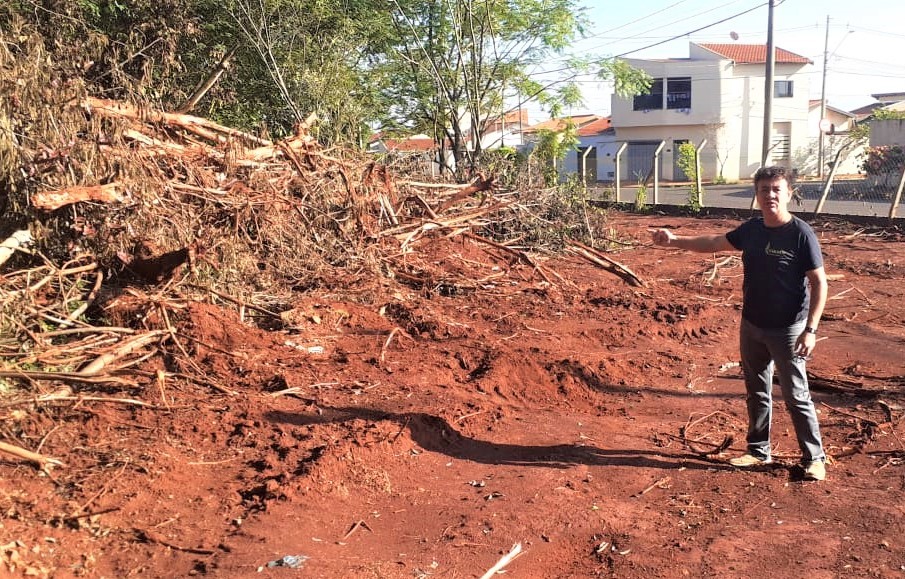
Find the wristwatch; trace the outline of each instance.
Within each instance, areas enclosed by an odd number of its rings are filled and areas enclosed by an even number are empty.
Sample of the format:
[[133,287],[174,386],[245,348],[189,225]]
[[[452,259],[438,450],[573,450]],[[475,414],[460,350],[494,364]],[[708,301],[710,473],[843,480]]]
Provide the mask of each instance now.
[[817,329],[813,327],[809,326],[805,327],[804,331],[811,334],[817,334]]

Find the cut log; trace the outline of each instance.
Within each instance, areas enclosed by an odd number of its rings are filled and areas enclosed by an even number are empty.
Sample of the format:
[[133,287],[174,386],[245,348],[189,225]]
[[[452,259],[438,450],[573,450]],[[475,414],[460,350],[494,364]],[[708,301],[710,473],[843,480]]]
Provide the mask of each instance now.
[[92,97],[88,97],[82,101],[82,106],[88,110],[107,116],[117,117],[152,123],[161,123],[184,128],[207,138],[211,138],[211,132],[241,139],[260,146],[268,146],[273,144],[269,141],[233,128],[224,126],[204,118],[178,113],[168,113],[148,109],[144,109],[122,102]]
[[113,182],[108,184],[91,186],[79,186],[50,191],[41,191],[32,195],[31,202],[35,208],[41,210],[52,211],[71,204],[88,201],[107,203],[116,203],[125,201],[125,197],[121,189],[121,184]]

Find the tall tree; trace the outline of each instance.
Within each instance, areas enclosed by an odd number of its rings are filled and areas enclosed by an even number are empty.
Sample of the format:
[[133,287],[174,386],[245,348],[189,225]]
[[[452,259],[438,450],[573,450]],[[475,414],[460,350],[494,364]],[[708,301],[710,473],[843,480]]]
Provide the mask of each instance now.
[[318,135],[324,142],[359,141],[367,120],[377,116],[380,109],[371,86],[372,74],[362,61],[379,43],[387,20],[376,15],[374,0],[131,0],[80,0],[71,3],[58,0],[12,0],[0,3],[0,37],[15,18],[27,23],[43,37],[50,57],[71,77],[83,78],[90,92],[113,98],[148,101],[156,106],[173,110],[184,104],[197,86],[222,64],[226,54],[232,55],[228,70],[197,105],[198,113],[249,130],[265,127],[276,136],[292,131],[293,124],[315,112],[319,118]]
[[[384,90],[393,104],[387,117],[397,125],[433,135],[441,151],[449,147],[458,167],[474,167],[483,150],[482,138],[489,126],[488,121],[502,114],[505,91],[514,91],[522,97],[539,99],[555,114],[565,105],[579,104],[581,95],[573,78],[545,85],[536,81],[531,75],[547,66],[555,55],[562,56],[571,44],[585,29],[586,19],[576,0],[389,0],[395,41],[380,62],[394,82]],[[595,66],[603,77],[615,79],[618,92],[629,94],[643,90],[646,76],[617,61],[605,60],[573,59],[562,67],[562,71],[587,70]]]

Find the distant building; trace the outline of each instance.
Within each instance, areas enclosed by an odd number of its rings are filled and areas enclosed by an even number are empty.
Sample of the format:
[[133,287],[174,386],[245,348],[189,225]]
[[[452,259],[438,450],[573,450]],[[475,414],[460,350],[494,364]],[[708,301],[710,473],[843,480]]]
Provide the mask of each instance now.
[[879,93],[870,95],[878,101],[852,111],[857,117],[859,123],[870,123],[871,128],[870,141],[870,146],[898,145],[905,146],[905,121],[894,119],[878,120],[874,118],[877,111],[882,110],[905,113],[905,92],[897,92],[893,93]]
[[[859,173],[861,155],[864,149],[864,144],[852,143],[849,132],[856,126],[856,114],[826,104],[823,117],[830,124],[824,136],[824,175],[826,175],[835,163],[839,165],[836,170],[837,175],[850,175]],[[821,100],[809,100],[808,131],[806,143],[793,151],[792,165],[801,175],[819,175],[819,146],[821,118],[820,112]]]
[[[650,93],[629,98],[612,96],[612,122],[618,142],[629,143],[623,160],[622,173],[629,180],[642,179],[651,173],[653,153],[662,140],[666,143],[660,157],[660,174],[664,179],[687,180],[677,163],[679,145],[686,143],[698,144],[705,139],[709,142],[702,151],[702,175],[705,179],[748,180],[761,165],[763,126],[766,45],[690,43],[689,57],[658,60],[626,59],[627,63],[648,73],[653,79]],[[813,63],[807,58],[777,47],[775,56],[772,116],[773,122],[768,164],[792,164],[792,152],[808,143],[809,73]]]

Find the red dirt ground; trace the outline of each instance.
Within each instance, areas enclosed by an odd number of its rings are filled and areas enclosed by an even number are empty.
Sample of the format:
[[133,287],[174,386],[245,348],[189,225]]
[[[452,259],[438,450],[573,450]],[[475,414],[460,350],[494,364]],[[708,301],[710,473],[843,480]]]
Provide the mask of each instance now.
[[[830,463],[826,482],[802,482],[790,422],[777,393],[774,432],[778,465],[747,472],[729,467],[725,458],[744,451],[745,413],[736,346],[742,269],[736,260],[650,247],[648,228],[666,226],[685,232],[721,231],[735,225],[736,219],[619,214],[609,215],[611,257],[631,268],[647,285],[639,289],[577,257],[547,258],[550,283],[506,255],[468,240],[424,240],[422,247],[437,267],[478,283],[438,282],[434,288],[415,290],[392,280],[300,297],[280,330],[268,332],[243,323],[235,311],[198,303],[183,303],[178,323],[197,367],[233,396],[198,383],[172,383],[104,394],[141,399],[155,407],[84,402],[67,406],[3,408],[5,438],[66,462],[48,477],[10,459],[0,463],[0,573],[57,577],[308,577],[345,578],[480,577],[518,542],[524,553],[505,568],[507,578],[606,577],[905,577],[905,305],[902,301],[905,255],[901,232],[820,220],[813,223],[823,243],[831,293],[810,372]],[[287,555],[308,556],[300,568],[267,565]],[[709,454],[725,441],[730,444],[723,454]],[[144,370],[163,368],[158,356]]]

